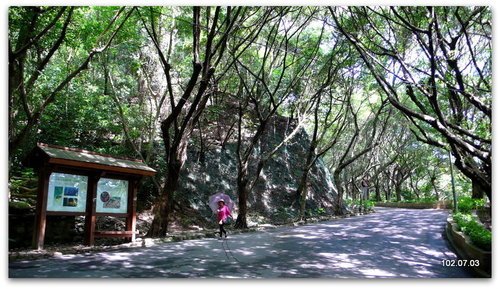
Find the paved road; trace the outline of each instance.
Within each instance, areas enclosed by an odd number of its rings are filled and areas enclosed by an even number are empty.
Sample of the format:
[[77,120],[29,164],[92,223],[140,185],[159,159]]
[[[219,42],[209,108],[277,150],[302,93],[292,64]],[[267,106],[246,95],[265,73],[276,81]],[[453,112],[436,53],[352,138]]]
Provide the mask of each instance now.
[[442,267],[442,259],[455,259],[456,255],[449,249],[442,235],[447,212],[442,210],[420,210],[377,208],[377,212],[373,214],[297,227],[289,227],[260,232],[233,235],[226,241],[211,239],[191,240],[174,243],[167,243],[145,248],[123,249],[118,251],[72,255],[65,255],[55,258],[30,261],[17,261],[9,264],[9,277],[119,277],[220,278],[280,278],[301,277],[324,278],[425,278],[472,277],[468,272],[461,268]]

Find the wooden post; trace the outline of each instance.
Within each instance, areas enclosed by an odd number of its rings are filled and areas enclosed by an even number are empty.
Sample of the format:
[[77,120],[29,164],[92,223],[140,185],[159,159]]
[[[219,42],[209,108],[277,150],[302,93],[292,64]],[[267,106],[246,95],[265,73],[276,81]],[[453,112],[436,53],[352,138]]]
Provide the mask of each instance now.
[[88,176],[87,193],[86,205],[85,224],[85,237],[84,244],[90,246],[94,246],[94,238],[96,219],[96,206],[97,184],[100,178],[96,175],[92,174]]
[[136,234],[135,235],[136,227],[136,209],[137,189],[139,181],[140,180],[133,178],[131,178],[127,181],[129,181],[128,188],[128,205],[127,212],[128,216],[126,219],[126,231],[131,231],[132,233],[132,237],[126,239],[130,242],[135,242]]
[[38,174],[39,178],[38,183],[37,202],[35,220],[34,232],[32,245],[35,249],[39,250],[43,249],[45,236],[46,224],[47,201],[49,181],[51,170],[46,168],[40,168]]

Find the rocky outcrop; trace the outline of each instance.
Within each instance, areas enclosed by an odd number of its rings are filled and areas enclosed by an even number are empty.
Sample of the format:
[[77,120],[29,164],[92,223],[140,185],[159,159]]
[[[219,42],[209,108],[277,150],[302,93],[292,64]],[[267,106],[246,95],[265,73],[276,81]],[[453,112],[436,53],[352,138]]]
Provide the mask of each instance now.
[[[287,213],[292,217],[298,211],[298,198],[296,192],[310,141],[309,137],[304,129],[301,129],[267,161],[249,198],[249,213],[266,219],[271,219],[279,214]],[[205,218],[210,219],[212,214],[207,204],[209,196],[217,192],[223,192],[231,196],[236,204],[238,199],[236,184],[237,171],[236,150],[236,144],[232,142],[226,144],[224,150],[220,146],[210,149],[205,149],[204,161],[199,163],[197,151],[193,146],[188,149],[188,158],[181,174],[180,187],[176,199],[198,210]],[[314,214],[332,214],[337,194],[332,181],[331,175],[321,159],[319,159],[310,171],[309,193],[307,201],[306,210]],[[290,125],[287,118],[279,117],[271,121],[257,148],[255,149],[250,167],[251,174],[255,176],[256,166],[260,155],[272,150],[282,142],[284,138],[294,130],[294,124]]]

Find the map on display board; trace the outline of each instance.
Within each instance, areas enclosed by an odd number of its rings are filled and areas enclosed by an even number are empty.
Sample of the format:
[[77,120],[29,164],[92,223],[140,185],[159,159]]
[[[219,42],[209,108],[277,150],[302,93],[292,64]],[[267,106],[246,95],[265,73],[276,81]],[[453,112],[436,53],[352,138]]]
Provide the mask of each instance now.
[[128,195],[128,181],[115,179],[101,178],[98,183],[97,187],[97,191],[96,212],[103,213],[127,213]]
[[86,207],[86,201],[88,177],[84,176],[70,174],[56,173],[52,173],[49,179],[49,183],[47,205],[47,211],[85,212]]

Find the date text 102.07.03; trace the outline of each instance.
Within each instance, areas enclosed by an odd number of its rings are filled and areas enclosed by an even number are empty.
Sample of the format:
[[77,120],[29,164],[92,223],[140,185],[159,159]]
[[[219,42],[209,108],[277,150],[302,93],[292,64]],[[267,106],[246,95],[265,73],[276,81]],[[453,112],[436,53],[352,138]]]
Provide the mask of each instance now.
[[476,267],[480,266],[480,264],[479,260],[475,260],[473,259],[469,260],[453,259],[449,260],[445,259],[443,260],[442,261],[442,265],[448,267]]

